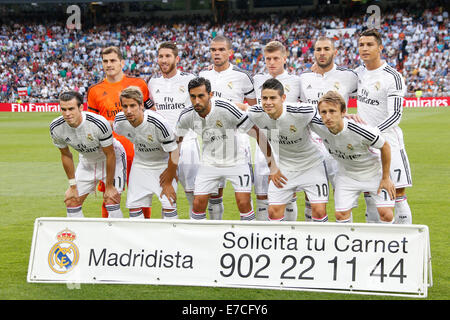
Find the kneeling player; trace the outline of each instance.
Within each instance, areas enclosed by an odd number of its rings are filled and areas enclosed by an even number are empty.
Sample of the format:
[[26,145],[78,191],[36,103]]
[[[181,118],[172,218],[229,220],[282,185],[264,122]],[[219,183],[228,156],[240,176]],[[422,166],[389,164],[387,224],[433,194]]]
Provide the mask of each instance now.
[[315,118],[312,123],[311,127],[322,139],[328,151],[338,161],[338,169],[335,181],[335,206],[337,222],[352,222],[351,211],[354,203],[362,192],[369,192],[374,200],[382,223],[393,223],[393,209],[395,202],[395,187],[390,178],[390,147],[383,137],[378,129],[369,126],[356,123],[352,120],[344,118],[346,107],[345,101],[340,94],[334,91],[329,91],[319,100],[318,109],[321,119]]
[[121,91],[120,100],[123,111],[118,113],[115,118],[113,127],[115,132],[128,138],[135,145],[135,155],[133,160],[129,178],[127,198],[127,206],[130,212],[130,218],[144,218],[142,208],[151,207],[153,194],[159,197],[162,207],[162,219],[178,218],[176,203],[177,182],[175,178],[177,167],[171,160],[170,153],[178,148],[174,134],[164,117],[152,110],[144,110],[143,95],[139,87],[131,86]]
[[[61,94],[59,99],[62,116],[55,119],[50,125],[50,132],[54,145],[60,149],[62,165],[69,180],[69,187],[65,194],[65,201],[68,217],[83,217],[82,205],[88,194],[94,191],[97,183],[102,180],[105,184],[104,201],[109,218],[123,218],[120,206],[121,195],[126,181],[126,156],[122,145],[113,139],[111,127],[105,118],[96,114],[82,111],[83,98],[78,92],[68,91]],[[70,146],[79,152],[79,163],[75,172],[74,160],[69,147]]]

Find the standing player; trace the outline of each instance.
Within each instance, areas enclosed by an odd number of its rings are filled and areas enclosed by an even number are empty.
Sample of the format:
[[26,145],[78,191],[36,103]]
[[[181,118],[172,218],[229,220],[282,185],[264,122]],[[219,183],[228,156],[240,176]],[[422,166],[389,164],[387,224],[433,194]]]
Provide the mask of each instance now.
[[[254,86],[258,104],[261,104],[261,90],[264,82],[269,79],[274,78],[278,80],[282,83],[286,97],[286,103],[296,104],[300,97],[301,84],[299,76],[290,74],[285,70],[285,66],[287,58],[286,48],[278,41],[270,41],[264,48],[264,59],[268,73],[261,73],[254,76]],[[268,179],[269,171],[264,158],[260,149],[257,148],[255,152],[255,170],[254,181],[257,206],[257,220],[268,220],[268,215],[267,209],[268,207],[268,198],[267,194],[268,188]],[[297,221],[297,198],[295,192],[292,200],[286,206],[285,220],[290,221]]]
[[[364,64],[355,70],[358,75],[357,111],[359,116],[370,125],[378,127],[391,147],[391,160],[390,173],[396,187],[395,220],[398,224],[412,224],[411,210],[406,199],[406,187],[411,187],[412,183],[410,167],[403,139],[403,132],[399,126],[403,109],[403,98],[406,91],[404,80],[400,73],[381,59],[383,47],[380,33],[375,29],[363,31],[358,41],[359,53]],[[369,202],[368,206],[374,207]],[[369,217],[374,215],[369,212]]]
[[[78,92],[72,91],[62,92],[59,98],[62,116],[53,120],[50,126],[50,132],[54,145],[59,148],[63,167],[69,181],[69,187],[65,194],[65,201],[68,217],[83,217],[82,205],[88,194],[94,191],[98,181],[102,181],[106,184],[103,199],[109,218],[123,218],[120,207],[121,195],[125,184],[126,170],[125,152],[121,144],[113,139],[111,126],[104,117],[88,112],[82,111],[83,97]],[[69,145],[79,152],[79,162],[75,171],[74,160]]]
[[[142,93],[139,87],[131,86],[121,91],[120,100],[123,111],[118,113],[114,122],[114,131],[120,135],[127,136],[133,143],[135,147],[135,154],[129,178],[127,197],[127,204],[130,214],[130,218],[144,218],[142,207],[151,207],[153,193],[158,197],[162,205],[162,218],[169,219],[178,217],[176,203],[176,192],[177,188],[176,175],[176,166],[170,159],[171,152],[177,150],[177,144],[173,131],[163,116],[152,110],[145,110]],[[167,174],[166,178],[160,186],[160,177],[165,170]]]
[[182,143],[182,137],[191,129],[201,136],[203,141],[202,164],[199,169],[195,182],[193,209],[191,219],[206,219],[206,210],[210,194],[216,192],[219,182],[229,179],[235,191],[235,196],[241,220],[254,220],[255,216],[251,203],[251,172],[244,154],[239,151],[236,134],[238,130],[244,133],[252,134],[252,128],[256,134],[257,143],[263,146],[264,150],[268,150],[268,163],[276,170],[275,162],[271,160],[271,151],[270,147],[263,137],[259,137],[259,130],[249,119],[248,115],[240,110],[237,105],[224,99],[214,98],[209,80],[199,77],[190,81],[188,88],[192,106],[182,111],[176,127],[176,134]]
[[[256,98],[253,83],[253,79],[249,73],[233,65],[229,61],[230,57],[233,53],[230,39],[218,34],[210,43],[210,50],[213,67],[211,70],[200,71],[199,76],[207,79],[211,82],[212,91],[215,97],[226,99],[235,103],[243,103],[245,99],[250,106],[256,103]],[[223,182],[219,185],[218,194],[211,196],[208,210],[212,219],[221,219],[224,211],[222,195],[225,185],[225,181],[221,181]],[[249,165],[251,168],[251,161],[250,144],[248,136],[243,134],[238,134],[238,142],[241,152],[245,154]]]
[[273,78],[265,81],[262,87],[262,106],[254,106],[249,109],[249,118],[260,128],[268,131],[267,135],[274,153],[277,158],[282,175],[281,177],[284,185],[280,188],[271,181],[268,188],[269,220],[284,220],[286,204],[290,202],[293,192],[304,191],[311,203],[312,211],[312,221],[317,222],[325,222],[329,220],[326,211],[326,204],[328,200],[328,181],[322,155],[317,146],[311,139],[309,124],[316,113],[316,108],[312,105],[293,105],[285,103],[286,97],[283,86],[279,80]]
[[[393,211],[395,192],[395,187],[390,178],[390,147],[377,128],[359,124],[351,120],[343,118],[346,112],[346,103],[342,96],[335,91],[330,91],[319,99],[318,110],[322,121],[314,119],[311,125],[312,129],[321,136],[328,151],[338,161],[338,168],[335,181],[335,191],[334,196],[335,200],[336,222],[352,222],[351,211],[354,203],[358,198],[361,192],[368,192],[375,201],[381,222],[393,223]],[[381,162],[380,155],[376,149],[381,149]]]
[[[314,54],[315,64],[311,71],[306,71],[300,75],[301,89],[301,101],[306,103],[317,104],[321,96],[331,90],[339,92],[347,103],[350,95],[356,94],[358,81],[356,73],[351,70],[337,66],[334,62],[337,52],[332,39],[325,37],[320,37],[315,41],[314,48]],[[328,177],[331,183],[334,188],[334,178],[337,168],[336,162],[325,149],[320,137],[313,133],[314,141],[318,144],[325,157]],[[311,220],[311,211],[309,201],[306,199],[305,208],[305,220]]]
[[[119,97],[121,91],[127,87],[133,85],[141,87],[144,97],[144,103],[146,108],[150,108],[153,104],[147,85],[144,80],[137,78],[128,76],[123,73],[123,69],[125,62],[119,48],[115,47],[107,47],[101,52],[103,69],[106,75],[105,79],[98,83],[91,86],[88,90],[87,96],[88,110],[103,116],[109,121],[112,127],[115,116],[121,111],[121,107]],[[124,146],[127,154],[127,181],[130,172],[134,154],[133,144],[128,139],[113,132],[113,136]],[[150,208],[144,208],[144,214],[146,218],[150,218]],[[107,218],[107,212],[102,208],[102,216]],[[103,186],[99,185],[99,190],[103,190]]]
[[[155,110],[166,118],[170,126],[174,129],[180,114],[186,107],[190,106],[190,102],[188,90],[188,84],[195,76],[191,74],[179,71],[176,67],[180,60],[177,46],[172,42],[163,42],[158,49],[158,63],[162,76],[160,77],[152,77],[149,82],[149,86],[154,102],[154,106]],[[194,132],[192,131],[184,137],[178,165],[178,176],[179,180],[183,186],[190,208],[189,213],[192,209],[195,176],[197,175],[199,161],[199,147],[197,138]]]

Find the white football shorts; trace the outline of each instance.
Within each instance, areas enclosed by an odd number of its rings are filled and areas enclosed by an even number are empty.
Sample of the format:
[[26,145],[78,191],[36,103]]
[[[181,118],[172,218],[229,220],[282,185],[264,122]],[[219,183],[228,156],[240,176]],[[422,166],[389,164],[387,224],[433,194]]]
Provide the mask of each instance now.
[[303,172],[288,171],[284,172],[282,170],[283,175],[288,179],[287,183],[281,188],[277,188],[272,181],[269,183],[268,194],[268,201],[269,205],[280,205],[289,203],[291,201],[293,193],[301,191],[304,191],[308,197],[310,203],[327,203],[328,199],[329,191],[327,175],[324,164],[322,162],[316,166]]
[[334,193],[335,205],[335,211],[342,212],[348,211],[354,207],[354,204],[362,192],[369,192],[375,203],[376,207],[394,207],[395,203],[395,199],[391,200],[386,190],[381,190],[380,194],[377,194],[377,192],[381,178],[381,174],[368,181],[358,181],[347,176],[338,174],[336,177],[336,188]]
[[[92,163],[85,161],[80,161],[75,172],[75,176],[79,196],[80,196],[94,192],[99,181],[106,183],[106,160]],[[114,180],[114,185],[119,193],[123,192],[127,180],[126,177],[127,170],[126,169],[126,153],[121,143],[114,139],[113,144],[116,158],[116,162]]]
[[215,194],[220,184],[227,180],[231,182],[235,192],[243,192],[250,193],[252,190],[252,176],[250,168],[248,164],[237,165],[239,166],[227,167],[213,167],[204,165],[200,167],[195,182],[195,186],[194,195],[211,194]]
[[[169,201],[165,195],[161,197],[162,188],[160,185],[160,175],[166,169],[150,169],[137,166],[132,166],[129,177],[126,206],[128,208],[152,207],[152,198],[154,194],[159,200],[163,209],[176,209],[176,204],[171,205]],[[176,193],[177,190],[177,184],[176,179],[173,179],[172,185]]]

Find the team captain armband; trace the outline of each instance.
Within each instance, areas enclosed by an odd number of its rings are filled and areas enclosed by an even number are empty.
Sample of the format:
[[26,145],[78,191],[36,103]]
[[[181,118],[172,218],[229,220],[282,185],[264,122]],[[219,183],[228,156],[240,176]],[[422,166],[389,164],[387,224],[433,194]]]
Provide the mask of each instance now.
[[154,101],[151,98],[147,99],[145,102],[144,100],[144,105],[145,109],[151,109],[154,105]]

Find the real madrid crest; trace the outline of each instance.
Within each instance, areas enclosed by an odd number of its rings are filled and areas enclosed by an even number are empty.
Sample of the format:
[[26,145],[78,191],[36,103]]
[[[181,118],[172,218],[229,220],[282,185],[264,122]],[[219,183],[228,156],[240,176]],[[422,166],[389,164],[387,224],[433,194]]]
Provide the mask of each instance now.
[[94,139],[92,135],[93,134],[88,133],[87,135],[87,139],[90,141],[93,141]]
[[334,88],[338,91],[340,87],[340,86],[339,82],[335,82],[334,84]]
[[184,93],[186,90],[184,86],[180,86],[179,89],[180,92]]
[[216,126],[222,128],[223,126],[222,122],[219,120],[216,121]]
[[379,81],[377,81],[374,86],[378,92],[379,88],[380,90],[381,85]]
[[352,145],[350,144],[348,144],[347,147],[347,149],[352,150],[354,149]]
[[56,273],[61,274],[66,273],[70,271],[78,264],[79,256],[79,252],[78,248],[74,242],[76,238],[76,234],[72,231],[68,229],[65,229],[57,234],[56,239],[57,237],[58,242],[50,249],[48,257],[48,262],[50,269]]
[[233,89],[233,83],[231,81],[226,85],[231,89]]
[[290,125],[290,131],[294,133],[297,132],[297,128],[293,125]]
[[153,138],[152,135],[148,135],[147,139],[148,139],[149,142],[153,142]]

